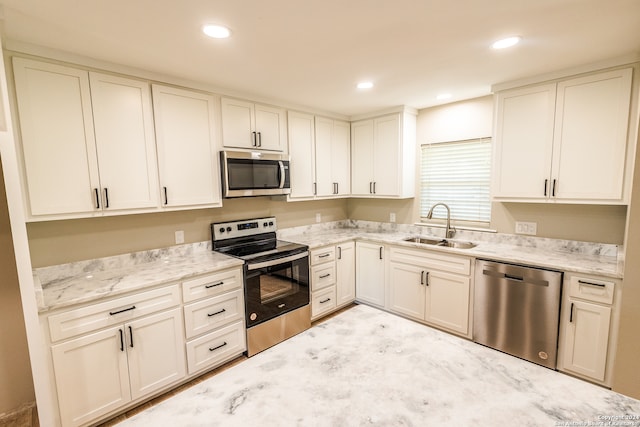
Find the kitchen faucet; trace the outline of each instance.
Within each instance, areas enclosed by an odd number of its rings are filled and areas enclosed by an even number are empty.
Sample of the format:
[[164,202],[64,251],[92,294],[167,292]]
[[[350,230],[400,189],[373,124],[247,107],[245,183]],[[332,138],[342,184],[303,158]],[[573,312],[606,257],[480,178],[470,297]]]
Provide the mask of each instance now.
[[426,217],[428,219],[432,219],[433,213],[434,208],[439,205],[440,205],[444,206],[447,210],[447,218],[445,234],[445,238],[453,238],[454,235],[456,231],[455,227],[451,227],[450,218],[450,209],[447,204],[440,202],[435,204],[430,208],[430,209]]

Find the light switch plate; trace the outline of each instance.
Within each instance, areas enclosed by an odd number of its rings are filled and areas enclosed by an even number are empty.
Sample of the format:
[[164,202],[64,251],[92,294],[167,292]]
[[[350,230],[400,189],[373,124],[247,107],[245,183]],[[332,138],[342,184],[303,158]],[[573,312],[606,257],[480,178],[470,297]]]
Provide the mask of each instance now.
[[175,232],[175,242],[176,244],[180,244],[184,243],[184,231],[180,230]]
[[321,221],[321,213],[316,213],[316,218],[315,216],[316,223],[320,223]]
[[396,221],[396,213],[392,212],[390,214],[390,221],[391,223],[395,223]]
[[515,233],[517,234],[532,235],[536,235],[537,233],[537,223],[535,222],[516,222],[515,227]]

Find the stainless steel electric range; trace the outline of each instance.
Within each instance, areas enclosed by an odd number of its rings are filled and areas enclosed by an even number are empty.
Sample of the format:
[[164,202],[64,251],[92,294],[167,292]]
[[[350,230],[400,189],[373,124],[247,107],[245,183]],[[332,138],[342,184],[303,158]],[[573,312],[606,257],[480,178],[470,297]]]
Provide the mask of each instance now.
[[309,328],[310,324],[310,315],[309,254],[307,246],[289,242],[277,240],[276,233],[277,228],[275,217],[262,218],[211,224],[213,250],[233,256],[244,260],[245,307],[247,331],[247,355],[251,356]]

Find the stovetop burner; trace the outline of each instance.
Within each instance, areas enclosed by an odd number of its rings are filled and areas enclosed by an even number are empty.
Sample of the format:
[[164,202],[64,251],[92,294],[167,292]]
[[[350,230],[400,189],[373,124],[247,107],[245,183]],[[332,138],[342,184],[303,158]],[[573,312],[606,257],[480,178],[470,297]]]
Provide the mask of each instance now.
[[277,259],[309,250],[307,246],[276,239],[276,221],[274,217],[263,218],[211,224],[213,250],[242,259],[250,263],[259,262],[269,259]]

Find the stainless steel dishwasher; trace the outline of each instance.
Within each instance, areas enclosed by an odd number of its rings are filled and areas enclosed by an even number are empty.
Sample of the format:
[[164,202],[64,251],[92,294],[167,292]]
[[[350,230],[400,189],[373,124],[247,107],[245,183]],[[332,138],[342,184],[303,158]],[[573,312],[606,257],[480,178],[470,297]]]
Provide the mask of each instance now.
[[552,369],[556,367],[562,273],[554,271],[482,260],[477,260],[475,272],[474,312],[473,341],[530,361]]

